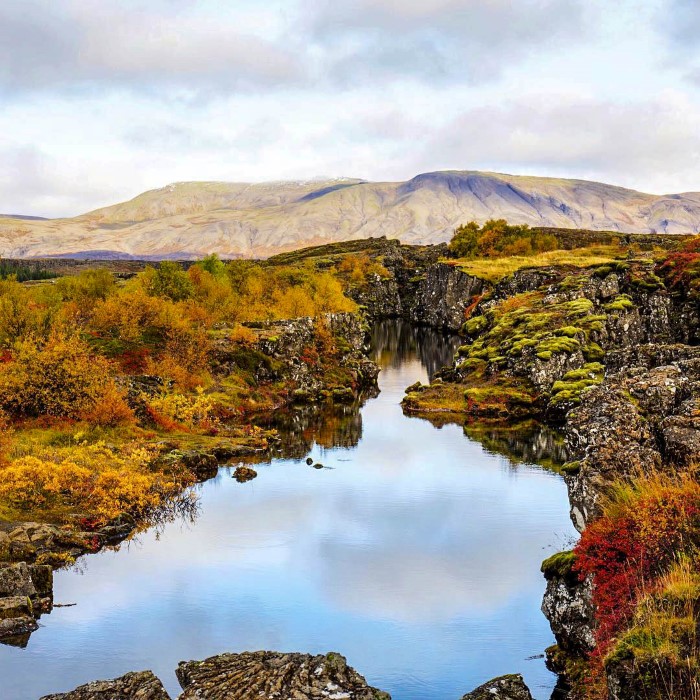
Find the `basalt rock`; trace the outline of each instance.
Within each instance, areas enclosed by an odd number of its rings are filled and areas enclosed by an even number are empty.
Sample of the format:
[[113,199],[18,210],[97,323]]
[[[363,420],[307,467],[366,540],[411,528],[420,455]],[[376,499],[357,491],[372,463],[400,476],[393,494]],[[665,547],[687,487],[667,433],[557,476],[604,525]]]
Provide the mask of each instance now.
[[348,665],[344,657],[334,653],[314,656],[295,653],[288,654],[262,651],[215,656],[203,661],[181,662],[176,671],[177,677],[184,691],[179,700],[255,700],[272,697],[282,700],[340,699],[355,700],[390,700],[390,695],[368,685],[363,677]]
[[18,646],[25,646],[31,633],[38,628],[37,619],[44,613],[51,611],[53,603],[53,579],[51,566],[31,564],[23,562],[12,564],[0,564],[0,642]]
[[[579,469],[566,477],[574,524],[580,530],[600,512],[599,499],[609,485],[617,480],[632,479],[640,474],[659,469],[675,470],[695,465],[700,457],[700,361],[693,357],[660,367],[632,367],[607,377],[603,383],[584,392],[581,397],[581,404],[568,414],[565,429],[568,450],[573,459],[578,461]],[[642,362],[650,362],[651,353],[637,351]],[[656,354],[665,359],[671,354],[681,355],[673,349]]]
[[575,557],[569,552],[563,552],[553,556],[543,562],[542,569],[547,585],[541,608],[543,613],[549,622],[560,649],[569,654],[586,657],[595,647],[595,639],[593,630],[594,620],[594,612],[592,602],[592,583],[589,577],[582,580],[572,569]]
[[45,696],[40,700],[170,700],[170,696],[165,690],[160,680],[150,671],[129,673],[119,678],[112,680],[91,682],[66,693],[62,693]]
[[[312,403],[322,398],[335,398],[339,401],[347,402],[351,391],[354,398],[364,389],[375,387],[379,371],[378,367],[367,358],[368,344],[368,329],[361,317],[353,313],[325,314],[323,319],[336,343],[338,355],[335,361],[343,371],[343,379],[338,381],[337,372],[330,378],[305,358],[306,351],[316,345],[316,326],[319,321],[311,318],[302,318],[271,323],[266,326],[267,335],[259,341],[258,347],[261,353],[275,364],[278,377],[290,382],[293,387],[292,398],[301,403]],[[260,375],[257,379],[266,379]]]
[[532,696],[521,675],[517,674],[512,674],[499,677],[489,681],[463,696],[461,700],[532,700]]
[[465,310],[474,300],[482,295],[489,285],[482,279],[469,275],[456,267],[445,263],[437,263],[427,269],[423,276],[419,278],[408,316],[412,322],[455,332],[460,329],[465,319]]

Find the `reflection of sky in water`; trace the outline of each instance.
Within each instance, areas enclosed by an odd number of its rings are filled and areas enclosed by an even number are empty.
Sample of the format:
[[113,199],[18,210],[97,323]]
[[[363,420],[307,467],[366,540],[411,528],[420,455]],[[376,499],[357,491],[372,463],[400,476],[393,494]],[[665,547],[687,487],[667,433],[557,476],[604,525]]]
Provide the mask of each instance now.
[[91,679],[113,677],[135,669],[153,668],[175,697],[179,689],[173,673],[178,661],[229,651],[268,649],[319,652],[338,650],[374,685],[391,692],[395,700],[455,699],[490,677],[508,672],[523,672],[538,700],[547,698],[554,682],[541,660],[525,660],[540,653],[553,640],[539,608],[544,582],[538,569],[541,560],[572,537],[564,485],[559,478],[537,467],[512,468],[504,458],[485,453],[478,443],[467,440],[458,426],[436,429],[428,422],[403,417],[398,403],[406,385],[427,376],[415,354],[382,371],[382,394],[363,408],[363,440],[353,449],[313,449],[312,456],[334,469],[315,471],[300,461],[282,460],[257,467],[259,478],[240,486],[224,471],[201,488],[202,514],[194,525],[171,524],[159,537],[149,532],[117,553],[106,552],[83,560],[84,573],[66,572],[56,575],[56,602],[77,602],[77,607],[56,609],[32,637],[26,650],[0,647],[0,692],[5,700],[34,700],[43,693],[70,689]]

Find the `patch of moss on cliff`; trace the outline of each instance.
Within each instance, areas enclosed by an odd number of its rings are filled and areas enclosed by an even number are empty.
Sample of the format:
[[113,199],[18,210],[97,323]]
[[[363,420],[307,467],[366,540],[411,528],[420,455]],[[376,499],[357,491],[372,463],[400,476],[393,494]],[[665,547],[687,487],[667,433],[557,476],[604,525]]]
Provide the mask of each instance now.
[[547,580],[556,578],[563,579],[572,575],[572,569],[577,557],[573,551],[563,551],[555,554],[544,560],[541,565],[541,571]]

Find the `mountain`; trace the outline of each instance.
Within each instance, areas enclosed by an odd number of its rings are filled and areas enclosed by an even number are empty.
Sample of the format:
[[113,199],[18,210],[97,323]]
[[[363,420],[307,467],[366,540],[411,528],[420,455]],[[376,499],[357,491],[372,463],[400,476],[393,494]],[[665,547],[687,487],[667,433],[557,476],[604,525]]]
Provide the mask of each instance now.
[[263,257],[304,246],[352,239],[385,236],[409,243],[433,243],[449,240],[455,227],[472,219],[482,222],[490,218],[504,218],[511,222],[538,226],[646,233],[700,233],[700,192],[656,196],[596,182],[467,171],[442,171],[421,174],[405,182],[376,183],[358,179],[266,183],[182,182],[144,193],[129,201],[66,219],[36,220],[0,217],[0,255],[7,257],[67,256],[174,258],[191,258],[217,251],[222,257]]

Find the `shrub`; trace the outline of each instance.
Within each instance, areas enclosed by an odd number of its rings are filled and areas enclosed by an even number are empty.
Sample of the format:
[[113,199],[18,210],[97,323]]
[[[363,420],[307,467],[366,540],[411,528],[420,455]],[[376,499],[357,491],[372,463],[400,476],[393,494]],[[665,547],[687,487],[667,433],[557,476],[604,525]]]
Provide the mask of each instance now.
[[457,257],[472,258],[478,257],[493,258],[504,256],[530,255],[534,253],[555,250],[558,246],[558,241],[555,236],[533,231],[526,225],[509,225],[505,219],[487,221],[481,228],[474,220],[457,228],[454,233],[449,245],[450,252]]
[[19,417],[49,416],[67,418],[80,418],[91,411],[108,388],[110,365],[104,358],[94,355],[87,344],[76,336],[54,335],[43,345],[33,338],[18,342],[14,348],[12,361],[0,365],[0,406],[10,414]]
[[640,479],[634,486],[622,485],[617,488],[605,510],[604,515],[587,527],[576,547],[576,569],[583,575],[593,575],[597,629],[596,636],[600,654],[606,654],[611,642],[619,632],[631,623],[637,601],[652,589],[656,580],[666,572],[681,553],[688,551],[693,552],[700,543],[700,484],[689,478],[675,481],[659,476]]

